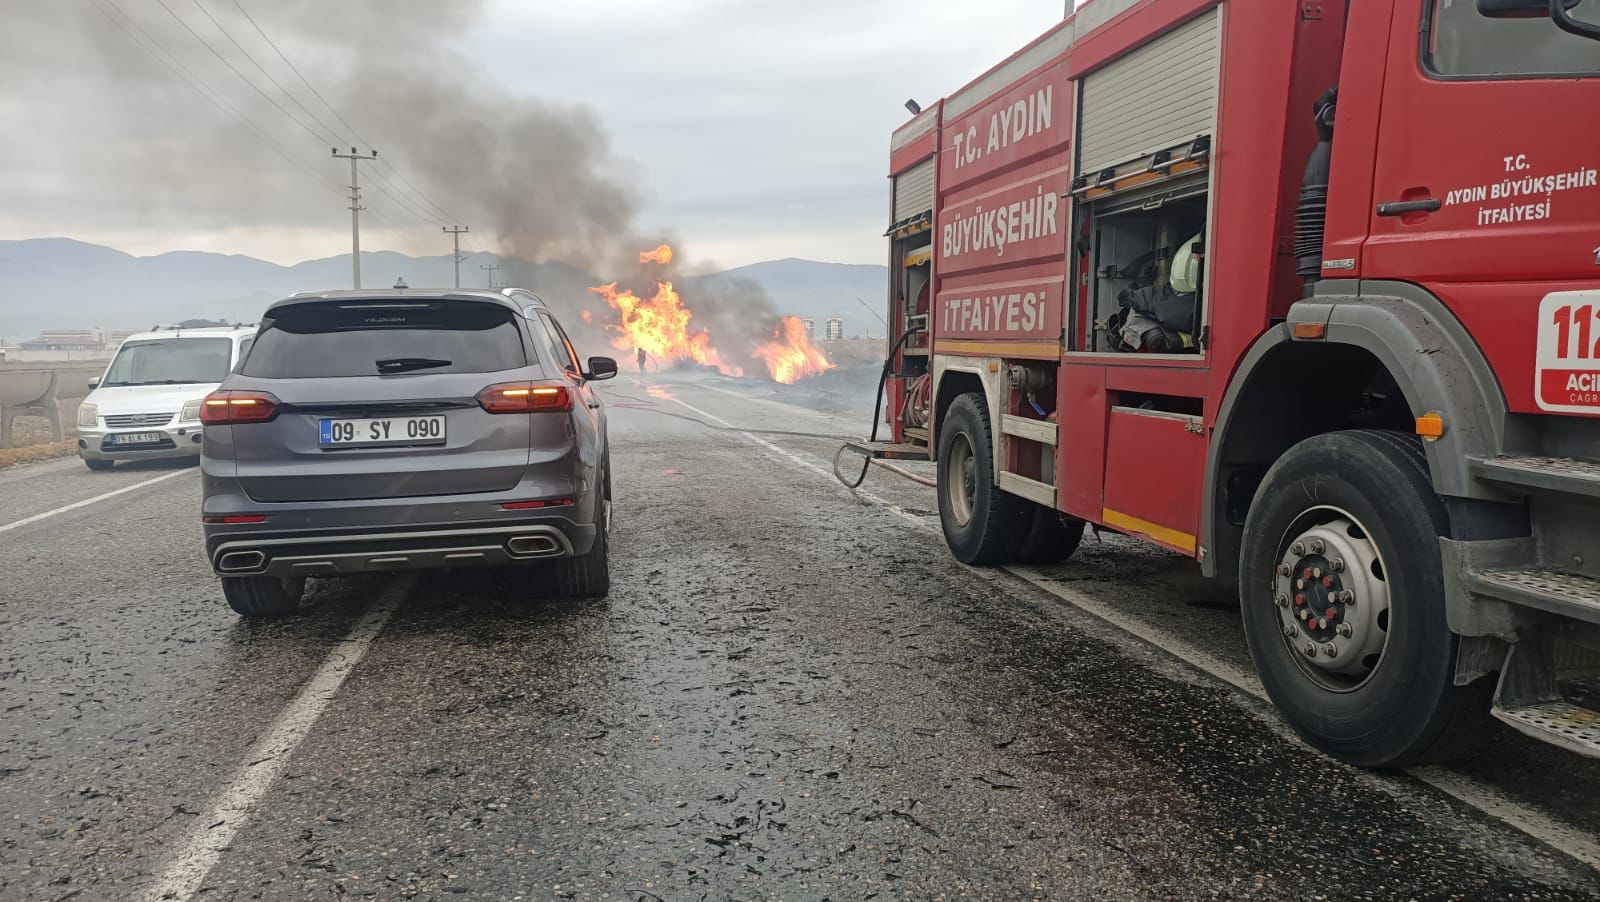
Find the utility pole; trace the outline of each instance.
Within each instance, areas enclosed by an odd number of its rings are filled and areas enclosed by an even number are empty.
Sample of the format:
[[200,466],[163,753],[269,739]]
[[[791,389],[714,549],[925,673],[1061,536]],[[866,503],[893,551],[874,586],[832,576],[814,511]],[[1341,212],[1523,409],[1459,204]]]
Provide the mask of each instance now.
[[353,146],[348,154],[341,154],[336,146],[332,151],[332,157],[349,159],[351,168],[351,182],[349,187],[351,191],[352,235],[353,285],[356,290],[361,289],[359,234],[359,212],[365,208],[360,205],[360,197],[357,162],[376,160],[378,151],[372,150],[369,155],[360,155]]
[[496,280],[494,272],[500,268],[500,264],[496,263],[497,264],[483,265],[481,263],[479,268],[489,272],[489,285],[490,289],[496,289],[503,286],[496,284]]
[[454,227],[442,227],[443,232],[452,234],[454,242],[453,259],[455,270],[455,288],[460,289],[460,278],[459,265],[463,258],[460,249],[460,234],[470,232],[470,227],[458,226]]

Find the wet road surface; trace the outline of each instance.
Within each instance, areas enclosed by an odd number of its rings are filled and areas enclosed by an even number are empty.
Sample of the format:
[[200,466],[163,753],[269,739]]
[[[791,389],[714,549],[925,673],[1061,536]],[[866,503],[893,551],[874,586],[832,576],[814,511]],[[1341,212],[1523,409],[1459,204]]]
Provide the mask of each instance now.
[[[196,473],[165,465],[90,474],[74,460],[0,472],[0,527],[48,513],[0,536],[0,899],[124,899],[172,889],[177,898],[869,899],[1254,898],[1394,899],[1589,898],[1596,892],[1597,766],[1503,733],[1471,768],[1376,776],[1334,764],[1292,738],[1253,691],[1233,601],[1176,557],[1110,536],[1065,565],[1013,573],[962,568],[943,551],[931,490],[876,470],[856,497],[826,475],[836,442],[710,427],[856,433],[862,423],[729,393],[727,384],[639,383],[626,377],[609,385],[616,504],[612,596],[596,603],[547,598],[537,572],[468,572],[319,582],[300,616],[266,624],[243,623],[227,609],[200,553]],[[1211,663],[1198,669],[1159,648],[1182,647]],[[1062,599],[1103,611],[1144,641]],[[216,814],[230,791],[248,804]]]

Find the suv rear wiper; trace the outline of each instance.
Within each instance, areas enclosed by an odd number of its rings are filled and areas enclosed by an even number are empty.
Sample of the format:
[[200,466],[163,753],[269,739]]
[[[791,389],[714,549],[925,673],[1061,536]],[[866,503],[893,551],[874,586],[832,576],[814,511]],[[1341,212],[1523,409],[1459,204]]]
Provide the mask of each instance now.
[[444,359],[430,358],[406,357],[398,358],[381,359],[374,362],[380,373],[394,373],[420,369],[436,368],[453,365],[453,361]]

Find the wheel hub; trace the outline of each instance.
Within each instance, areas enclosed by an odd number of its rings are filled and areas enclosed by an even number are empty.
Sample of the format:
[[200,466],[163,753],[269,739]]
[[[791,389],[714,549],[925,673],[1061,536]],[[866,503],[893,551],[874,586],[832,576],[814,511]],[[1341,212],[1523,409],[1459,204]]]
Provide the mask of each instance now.
[[[1279,609],[1284,639],[1303,663],[1323,675],[1364,681],[1377,666],[1387,639],[1389,596],[1377,547],[1365,531],[1347,515],[1340,513],[1299,533],[1287,543],[1274,572],[1274,600]],[[1345,679],[1338,688],[1352,688]]]
[[978,473],[976,457],[971,444],[965,434],[958,434],[952,443],[942,471],[942,489],[951,515],[957,524],[964,526],[971,521],[976,504]]

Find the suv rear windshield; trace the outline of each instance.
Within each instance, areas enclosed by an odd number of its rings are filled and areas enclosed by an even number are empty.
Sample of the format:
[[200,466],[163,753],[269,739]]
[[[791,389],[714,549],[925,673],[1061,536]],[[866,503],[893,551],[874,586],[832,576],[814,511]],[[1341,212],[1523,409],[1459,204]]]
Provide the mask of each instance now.
[[[1547,14],[1521,18],[1490,18],[1479,13],[1476,0],[1434,0],[1426,33],[1425,58],[1430,71],[1446,77],[1489,78],[1600,74],[1600,42],[1560,30]],[[1590,22],[1600,22],[1600,0],[1580,0],[1569,12],[1576,18]]]
[[529,364],[513,310],[498,305],[465,301],[395,301],[354,303],[314,302],[279,309],[264,324],[240,372],[248,376],[279,379],[368,376],[395,373],[487,373],[519,368]]
[[167,338],[123,343],[101,383],[106,386],[219,383],[230,373],[232,338]]

